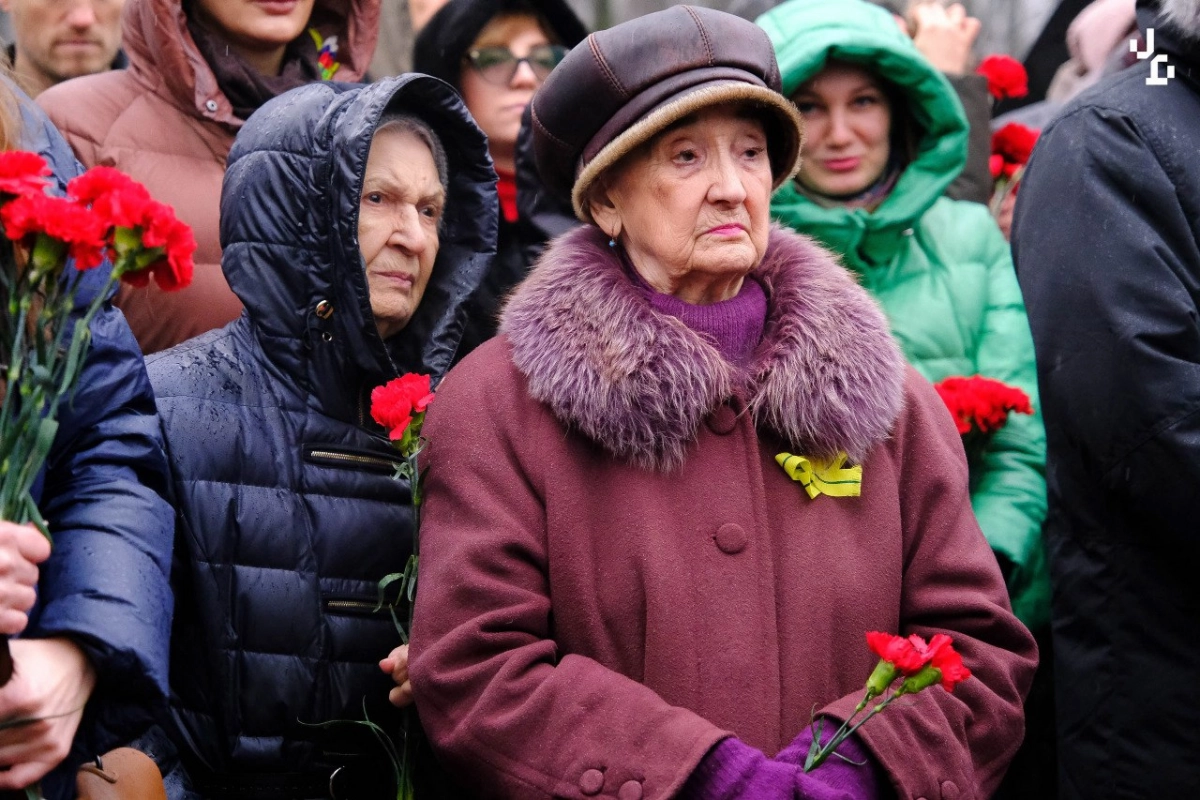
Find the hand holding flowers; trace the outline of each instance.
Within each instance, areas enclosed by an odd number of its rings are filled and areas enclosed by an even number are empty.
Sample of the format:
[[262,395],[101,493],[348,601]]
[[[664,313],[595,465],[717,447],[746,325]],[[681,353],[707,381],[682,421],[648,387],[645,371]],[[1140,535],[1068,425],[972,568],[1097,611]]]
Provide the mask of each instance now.
[[[397,684],[388,697],[394,705],[403,706],[411,702],[411,686],[408,682],[408,634],[412,626],[419,557],[419,534],[422,491],[419,457],[425,443],[421,436],[425,413],[434,398],[430,376],[408,373],[373,390],[371,396],[371,415],[376,422],[387,430],[390,442],[403,456],[404,462],[397,468],[395,478],[409,480],[413,515],[412,551],[403,572],[385,576],[379,583],[379,607],[388,607],[402,644],[380,662],[380,668],[391,676]],[[388,743],[396,775],[398,800],[410,800],[414,795],[412,768],[415,749],[416,726],[409,711],[405,717],[403,749],[398,755]],[[396,615],[396,606],[402,602],[408,605],[408,625],[402,625]],[[388,601],[389,588],[397,585],[396,600]],[[387,733],[376,731],[385,739]]]
[[[95,168],[69,182],[65,198],[48,194],[50,170],[44,159],[33,153],[11,150],[0,155],[0,347],[0,519],[17,524],[31,522],[48,537],[50,533],[31,492],[49,454],[58,429],[57,414],[62,402],[71,398],[88,352],[91,322],[107,302],[116,280],[144,286],[152,276],[162,289],[180,289],[190,281],[195,244],[190,229],[178,220],[170,208],[153,200],[144,187],[112,168]],[[107,258],[114,265],[99,291],[82,300],[83,273],[101,266]],[[11,678],[11,663],[6,642],[0,642],[0,686]],[[74,261],[75,271],[67,271],[67,261]]]
[[[816,722],[812,743],[804,763],[804,772],[811,772],[827,760],[841,744],[872,718],[901,697],[919,692],[940,683],[946,691],[952,691],[957,685],[972,676],[955,650],[950,636],[936,633],[928,642],[916,634],[905,637],[879,632],[868,632],[866,636],[869,648],[881,658],[866,683],[866,694],[853,713],[839,728],[827,743],[821,744],[823,720]],[[853,719],[867,708],[872,700],[886,693],[899,678],[899,685],[855,724]]]

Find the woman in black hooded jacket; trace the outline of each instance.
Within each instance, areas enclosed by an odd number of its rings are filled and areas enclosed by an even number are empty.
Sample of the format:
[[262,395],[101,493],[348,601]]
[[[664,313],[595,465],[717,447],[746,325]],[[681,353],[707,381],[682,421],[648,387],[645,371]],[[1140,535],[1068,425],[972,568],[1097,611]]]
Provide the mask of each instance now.
[[[150,358],[148,368],[162,418],[178,510],[174,584],[178,598],[171,653],[171,717],[168,734],[147,746],[162,762],[172,800],[198,796],[249,800],[384,797],[394,793],[388,761],[371,732],[361,725],[328,723],[368,718],[388,731],[400,731],[398,712],[387,700],[394,683],[379,663],[400,641],[387,610],[377,611],[377,581],[404,568],[413,541],[409,485],[392,477],[398,456],[369,415],[370,391],[405,372],[428,373],[437,381],[449,369],[462,329],[462,309],[494,254],[497,208],[485,141],[455,94],[440,81],[411,74],[369,85],[319,84],[296,89],[268,103],[244,126],[231,152],[222,195],[222,268],[246,310],[237,321]],[[392,112],[407,112],[431,129],[420,157],[384,159],[395,166],[378,182],[368,161]],[[384,240],[362,222],[393,204],[397,220],[420,219],[425,240],[398,228]],[[401,320],[380,298],[398,303],[395,287],[418,260]],[[446,161],[412,192],[404,182],[432,170],[419,162],[443,149]],[[380,253],[394,258],[377,271]],[[432,240],[437,259],[426,262]]]

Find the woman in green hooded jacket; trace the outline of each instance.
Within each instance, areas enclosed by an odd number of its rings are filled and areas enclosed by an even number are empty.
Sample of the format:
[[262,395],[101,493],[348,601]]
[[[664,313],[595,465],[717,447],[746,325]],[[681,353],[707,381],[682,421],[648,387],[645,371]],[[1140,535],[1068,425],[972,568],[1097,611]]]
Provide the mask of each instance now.
[[1045,516],[1045,434],[1038,406],[1033,344],[1008,245],[984,205],[949,199],[942,194],[966,164],[968,128],[962,107],[948,81],[924,59],[886,11],[861,0],[790,0],[757,19],[775,45],[785,95],[795,100],[806,120],[805,160],[798,175],[774,194],[771,212],[781,222],[820,241],[836,253],[880,302],[909,361],[930,381],[977,374],[1021,388],[1034,401],[1034,415],[1015,414],[970,457],[972,502],[981,527],[1004,568],[1016,614],[1031,628],[1047,622],[1049,591],[1039,531]]

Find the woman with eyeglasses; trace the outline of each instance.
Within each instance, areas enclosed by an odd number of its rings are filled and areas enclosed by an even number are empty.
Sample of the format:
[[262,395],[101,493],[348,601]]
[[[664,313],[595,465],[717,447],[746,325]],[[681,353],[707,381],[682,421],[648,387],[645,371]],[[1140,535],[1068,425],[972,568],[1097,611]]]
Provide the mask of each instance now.
[[502,210],[495,263],[469,306],[466,329],[458,353],[459,359],[496,333],[498,309],[505,294],[525,277],[530,265],[518,233],[518,215],[516,194],[517,140],[523,113],[538,87],[570,49],[587,35],[583,24],[563,0],[449,0],[420,32],[414,45],[414,70],[438,77],[453,85],[460,93],[468,109],[488,138],[489,151],[498,177],[498,199]]

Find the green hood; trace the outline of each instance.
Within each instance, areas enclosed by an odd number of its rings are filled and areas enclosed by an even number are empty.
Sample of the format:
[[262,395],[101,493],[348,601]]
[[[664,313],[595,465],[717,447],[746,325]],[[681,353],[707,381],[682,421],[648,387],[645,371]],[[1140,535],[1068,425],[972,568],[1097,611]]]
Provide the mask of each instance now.
[[775,47],[785,95],[792,96],[799,86],[820,72],[829,59],[860,64],[898,88],[908,101],[908,111],[919,130],[915,158],[905,169],[889,196],[874,210],[822,207],[800,193],[791,181],[778,190],[772,200],[772,213],[780,222],[817,239],[844,257],[846,265],[859,269],[888,262],[903,243],[904,235],[944,192],[966,164],[968,129],[965,113],[952,86],[918,51],[887,11],[861,0],[790,0],[758,18]]

